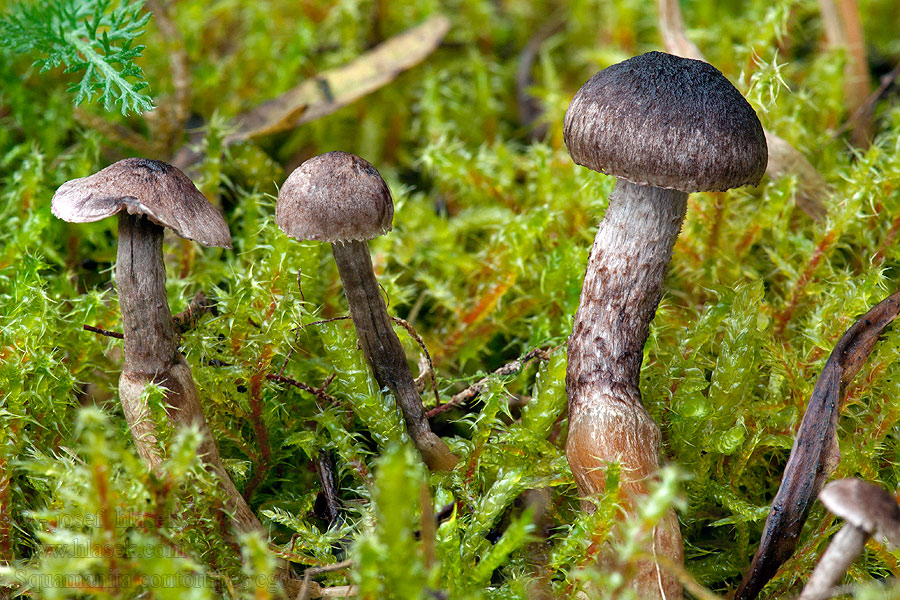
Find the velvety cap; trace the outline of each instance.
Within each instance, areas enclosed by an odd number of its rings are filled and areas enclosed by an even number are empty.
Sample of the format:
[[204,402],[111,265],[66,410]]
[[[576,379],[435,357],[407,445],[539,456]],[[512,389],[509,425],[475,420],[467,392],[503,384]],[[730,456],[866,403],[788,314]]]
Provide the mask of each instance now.
[[830,512],[870,534],[886,538],[895,547],[900,546],[900,507],[893,495],[879,486],[856,478],[849,478],[830,482],[823,489],[818,498]]
[[597,73],[576,93],[567,110],[564,123],[565,143],[574,162],[596,171],[625,179],[633,183],[680,190],[689,193],[697,191],[719,191],[759,182],[767,165],[767,147],[762,127],[752,107],[723,75],[708,63],[659,52],[650,52],[611,66]]
[[68,181],[57,190],[52,199],[51,210],[56,217],[69,222],[93,222],[112,216],[122,210],[134,215],[142,215],[158,225],[168,227],[182,237],[196,241],[202,245],[232,248],[230,231],[222,216],[181,170],[165,162],[138,158],[131,158],[119,161],[90,176]]
[[386,233],[392,226],[393,204],[389,189],[375,167],[362,158],[346,152],[334,151],[311,158],[294,170],[280,189],[276,205],[276,223],[287,235],[298,239],[334,242],[368,240]]

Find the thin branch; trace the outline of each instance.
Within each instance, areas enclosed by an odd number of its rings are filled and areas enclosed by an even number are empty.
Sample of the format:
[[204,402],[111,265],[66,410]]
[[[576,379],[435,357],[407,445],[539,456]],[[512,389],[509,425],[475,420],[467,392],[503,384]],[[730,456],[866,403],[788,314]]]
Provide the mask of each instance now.
[[305,302],[305,298],[302,287],[302,268],[298,268],[297,278],[297,282],[298,290],[300,294],[302,302]]
[[[311,582],[311,577],[324,573],[347,569],[353,566],[353,561],[350,559],[329,565],[316,567],[311,567],[305,570],[302,584],[295,600],[306,600],[313,597],[342,597],[340,595],[327,593],[326,590],[341,590],[347,596],[356,595],[356,590],[354,586],[341,586],[333,588],[320,588],[315,582]],[[315,586],[318,595],[312,595],[310,591],[311,584]]]
[[287,384],[309,393],[318,399],[334,405],[340,405],[340,401],[336,398],[326,393],[325,390],[334,378],[334,374],[330,375],[326,380],[321,387],[316,388],[304,383],[281,375],[271,374],[267,374],[266,379]]
[[295,330],[299,330],[308,327],[332,322],[342,320],[347,320],[351,318],[350,316],[340,316],[311,322],[306,324],[302,324],[296,327]]
[[517,373],[523,369],[534,359],[549,360],[549,356],[556,347],[550,348],[536,348],[530,351],[523,356],[499,368],[489,375],[455,395],[447,402],[427,412],[426,417],[432,418],[474,398],[484,391],[493,378],[511,375]]
[[175,141],[182,135],[189,116],[191,81],[184,38],[169,15],[168,6],[164,6],[160,0],[145,0],[144,5],[149,9],[160,32],[167,41],[171,76],[174,92],[172,100],[161,114],[160,126],[154,134],[154,141],[159,148],[170,155]]
[[[392,321],[398,324],[406,330],[411,337],[415,340],[422,350],[427,364],[427,371],[422,372],[422,376],[429,373],[435,398],[436,406],[440,406],[440,400],[437,385],[435,371],[431,356],[422,338],[411,324],[406,320],[396,317],[391,317]],[[416,384],[418,389],[419,383],[417,379]]]
[[85,324],[82,329],[88,331],[109,337],[112,337],[118,339],[124,339],[124,334],[116,332],[95,327]]

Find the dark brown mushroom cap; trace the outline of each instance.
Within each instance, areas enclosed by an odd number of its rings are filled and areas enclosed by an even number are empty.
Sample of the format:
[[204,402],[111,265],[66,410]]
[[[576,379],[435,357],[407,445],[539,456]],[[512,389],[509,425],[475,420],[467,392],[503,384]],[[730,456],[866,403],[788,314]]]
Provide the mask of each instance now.
[[287,235],[298,239],[334,242],[369,240],[390,231],[393,217],[393,203],[388,187],[374,166],[356,155],[339,151],[333,151],[309,159],[292,172],[280,189],[276,205],[276,223]]
[[868,533],[886,538],[895,547],[900,546],[900,507],[893,495],[879,486],[856,478],[850,478],[829,482],[818,496],[820,500],[830,512]]
[[124,210],[133,215],[143,215],[156,224],[169,228],[182,237],[196,241],[205,246],[232,247],[230,232],[222,216],[181,170],[165,162],[138,158],[132,158],[119,161],[90,176],[69,181],[62,185],[53,196],[51,204],[52,214],[63,220],[76,223],[98,221]]
[[606,68],[589,79],[575,95],[565,115],[564,136],[569,153],[577,164],[642,185],[676,189],[689,193],[697,191],[719,191],[759,182],[767,165],[767,147],[762,127],[752,107],[725,77],[708,63],[657,52],[649,52]]

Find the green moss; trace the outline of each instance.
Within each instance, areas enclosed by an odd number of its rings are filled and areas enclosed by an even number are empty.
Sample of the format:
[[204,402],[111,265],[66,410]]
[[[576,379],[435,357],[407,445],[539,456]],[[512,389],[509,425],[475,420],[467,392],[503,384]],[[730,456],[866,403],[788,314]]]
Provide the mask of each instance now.
[[[190,64],[196,183],[223,211],[234,237],[234,251],[210,250],[167,239],[168,294],[175,313],[200,289],[216,300],[218,315],[208,315],[181,340],[227,466],[241,489],[253,482],[249,503],[269,528],[269,539],[230,540],[218,525],[212,484],[192,456],[195,434],[175,431],[166,441],[167,476],[147,474],[134,452],[115,393],[122,352],[117,340],[82,331],[82,324],[121,330],[111,271],[115,256],[115,223],[71,225],[51,217],[49,201],[56,187],[135,151],[110,131],[78,123],[67,90],[80,74],[40,75],[27,58],[0,49],[0,344],[0,556],[5,584],[22,592],[22,577],[127,575],[134,586],[100,594],[140,595],[154,576],[198,585],[159,589],[159,595],[266,597],[276,554],[293,561],[297,571],[353,557],[354,567],[315,576],[322,585],[357,585],[364,597],[527,598],[542,590],[565,597],[597,583],[622,599],[638,541],[663,508],[679,506],[689,574],[714,593],[727,594],[747,568],[812,386],[833,345],[855,318],[899,286],[900,108],[891,89],[874,105],[875,138],[871,147],[853,150],[844,131],[843,55],[822,49],[818,4],[809,0],[682,3],[691,36],[713,63],[746,94],[767,127],[803,151],[825,180],[828,217],[818,224],[798,209],[799,182],[792,176],[721,194],[693,194],[646,350],[641,387],[648,409],[662,427],[667,469],[644,513],[618,524],[617,470],[592,516],[582,512],[565,458],[565,352],[588,252],[613,180],[571,164],[562,142],[562,116],[573,93],[594,71],[636,53],[661,48],[654,5],[635,1],[225,2],[186,0],[171,6]],[[480,397],[432,421],[463,462],[453,473],[427,474],[407,443],[400,413],[368,373],[349,320],[324,321],[348,314],[336,269],[326,245],[290,240],[274,226],[274,197],[287,172],[312,154],[337,149],[359,153],[381,169],[395,197],[394,231],[370,244],[391,313],[413,323],[434,359],[441,402],[534,347],[561,347],[512,375],[493,378]],[[344,64],[377,43],[438,12],[451,16],[452,27],[443,44],[422,63],[357,103],[286,133],[226,147],[230,119],[322,71]],[[900,329],[889,329],[850,388],[837,432],[843,457],[835,476],[860,475],[894,489],[900,479]],[[540,102],[548,132],[532,142],[516,110],[516,71],[521,51],[550,15],[564,24],[539,50],[528,89]],[[802,533],[797,552],[766,590],[768,599],[796,594],[835,526],[818,506]],[[169,52],[178,46],[151,17],[139,42],[147,47],[136,60],[159,107],[170,106],[174,89]],[[900,61],[893,0],[862,2],[867,46],[877,68]],[[334,456],[343,518],[330,524],[321,513],[322,486],[312,463],[321,455]],[[849,582],[900,574],[894,555],[870,549],[849,575]],[[86,105],[95,117],[152,136],[159,121]],[[265,378],[276,372],[316,388],[331,380],[323,398]],[[93,516],[109,510],[152,515],[107,528]],[[76,555],[80,546],[122,544],[119,563],[92,551]],[[431,540],[423,535],[422,519],[451,505]],[[37,586],[38,597],[78,597],[75,586]],[[617,549],[620,561],[601,571],[594,558],[605,544]],[[419,345],[398,329],[415,371]],[[870,586],[859,589],[859,599],[880,593]]]

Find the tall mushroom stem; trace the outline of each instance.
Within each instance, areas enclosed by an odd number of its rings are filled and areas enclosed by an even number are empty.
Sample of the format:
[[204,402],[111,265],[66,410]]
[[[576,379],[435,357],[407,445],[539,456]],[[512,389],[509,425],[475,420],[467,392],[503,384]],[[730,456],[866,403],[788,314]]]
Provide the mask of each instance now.
[[367,243],[363,241],[332,242],[332,249],[347,299],[351,315],[365,358],[372,369],[378,384],[391,390],[406,422],[408,432],[428,467],[434,470],[448,470],[453,468],[458,461],[443,441],[431,431],[420,396],[417,390],[403,348],[394,330],[376,280]]
[[867,540],[871,537],[871,533],[848,523],[835,535],[803,589],[797,600],[826,600],[834,595],[833,590],[852,564],[864,550]]
[[166,279],[162,248],[164,228],[141,216],[130,215],[123,211],[119,213],[119,239],[116,272],[116,284],[123,320],[125,362],[119,382],[120,398],[125,416],[139,453],[152,470],[157,470],[162,462],[155,426],[150,416],[150,409],[143,397],[143,390],[151,382],[166,388],[167,417],[175,427],[193,425],[198,427],[203,438],[197,454],[218,475],[223,492],[226,510],[234,514],[234,524],[239,531],[261,531],[262,527],[224,469],[217,446],[207,424],[189,366],[177,348],[178,340],[167,299],[165,285]]
[[[566,449],[567,457],[581,494],[589,497],[605,488],[605,472],[608,462],[619,462],[623,470],[621,487],[626,493],[626,512],[632,512],[631,501],[648,493],[647,482],[655,476],[659,463],[660,430],[643,405],[639,388],[639,377],[644,345],[649,335],[649,326],[660,300],[668,263],[686,211],[687,194],[681,191],[638,185],[619,179],[610,197],[609,206],[595,236],[573,329],[568,345],[567,394],[569,401],[569,432]],[[682,541],[674,511],[670,511],[654,532],[654,551],[675,561],[682,555]],[[665,588],[681,589],[670,574],[650,573],[650,577],[635,578],[653,582]],[[658,570],[658,566],[649,564],[641,569]],[[585,503],[585,510],[592,510],[593,504]]]

